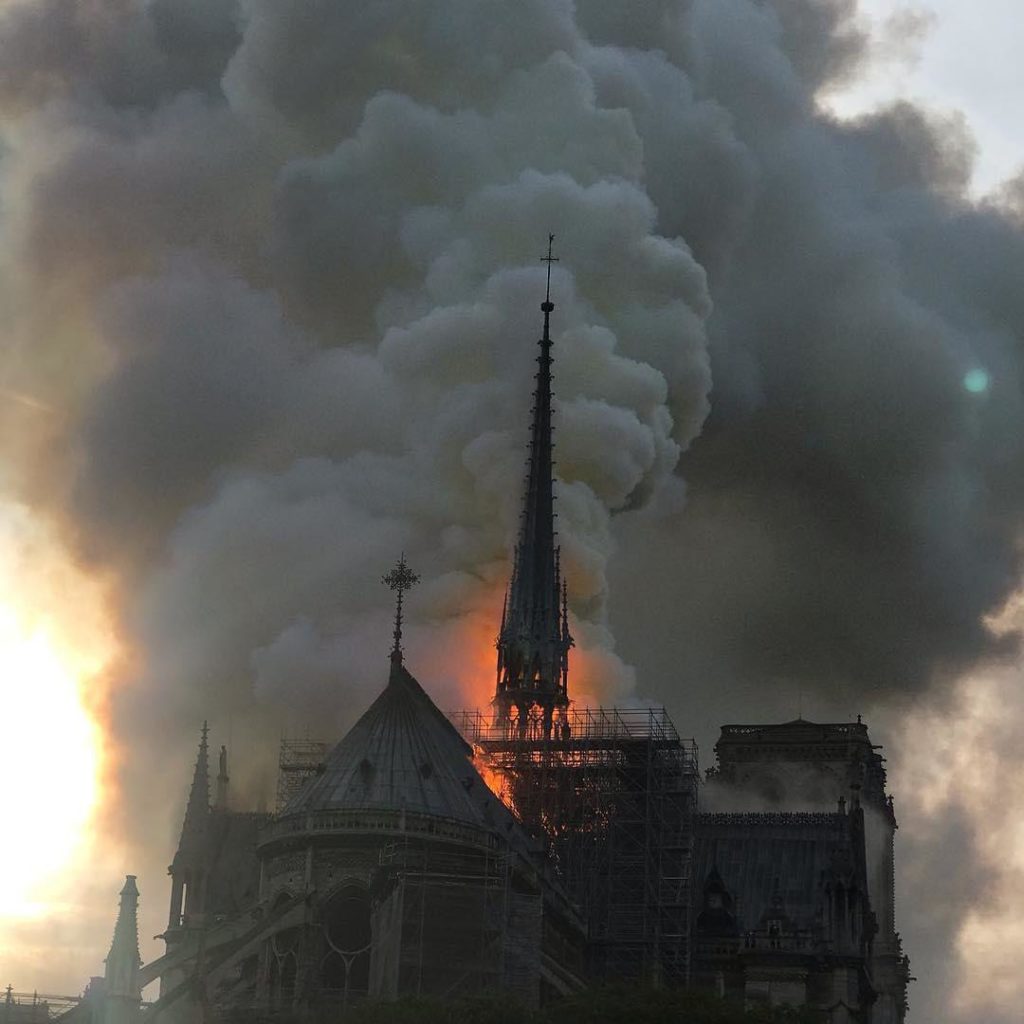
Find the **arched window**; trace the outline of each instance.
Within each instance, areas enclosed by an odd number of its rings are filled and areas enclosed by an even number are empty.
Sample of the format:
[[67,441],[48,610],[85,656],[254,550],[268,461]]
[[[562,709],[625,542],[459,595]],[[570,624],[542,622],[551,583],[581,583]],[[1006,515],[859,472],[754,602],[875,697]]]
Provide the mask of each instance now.
[[[291,1005],[295,997],[298,966],[298,952],[301,936],[299,928],[290,928],[272,935],[269,945],[269,986],[270,1004],[273,1009],[287,1008]],[[286,893],[281,893],[275,901],[274,908],[278,909],[292,898]]]
[[323,917],[324,955],[321,961],[321,986],[324,991],[340,999],[345,1006],[353,999],[366,995],[368,991],[371,941],[371,905],[368,891],[359,885],[349,884],[338,890],[329,900]]

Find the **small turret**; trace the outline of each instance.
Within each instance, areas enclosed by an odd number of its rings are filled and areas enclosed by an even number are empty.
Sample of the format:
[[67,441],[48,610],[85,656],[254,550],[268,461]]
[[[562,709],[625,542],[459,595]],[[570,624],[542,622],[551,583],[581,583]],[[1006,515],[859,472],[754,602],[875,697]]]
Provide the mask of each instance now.
[[142,962],[139,953],[137,914],[139,894],[135,875],[128,875],[120,894],[119,910],[110,950],[105,961],[102,1024],[135,1024],[139,1018],[141,999],[139,971]]

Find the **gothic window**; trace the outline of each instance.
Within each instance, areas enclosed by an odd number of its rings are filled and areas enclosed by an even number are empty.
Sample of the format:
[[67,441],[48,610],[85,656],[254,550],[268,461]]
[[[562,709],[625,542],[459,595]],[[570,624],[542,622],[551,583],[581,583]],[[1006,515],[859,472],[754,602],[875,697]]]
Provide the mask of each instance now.
[[343,887],[330,898],[324,916],[324,954],[321,964],[321,984],[324,990],[340,998],[345,1002],[368,993],[371,938],[371,906],[368,892],[364,887],[352,884]]
[[274,935],[270,943],[270,1004],[273,1009],[289,1007],[294,999],[298,966],[298,949],[300,938],[299,929],[292,928]]

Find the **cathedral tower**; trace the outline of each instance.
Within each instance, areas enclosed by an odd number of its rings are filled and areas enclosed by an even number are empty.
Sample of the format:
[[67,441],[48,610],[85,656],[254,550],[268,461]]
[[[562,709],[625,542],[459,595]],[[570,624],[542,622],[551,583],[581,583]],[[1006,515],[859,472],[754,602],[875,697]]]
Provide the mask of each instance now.
[[497,641],[497,686],[494,703],[498,723],[508,726],[514,721],[521,736],[526,737],[533,716],[547,739],[551,736],[554,719],[567,708],[568,652],[573,643],[568,627],[565,585],[561,576],[559,550],[555,544],[553,497],[552,380],[552,341],[550,335],[550,316],[555,307],[550,298],[551,250],[554,236],[549,236],[546,300],[540,305],[544,316],[533,405],[526,492],[512,574]]

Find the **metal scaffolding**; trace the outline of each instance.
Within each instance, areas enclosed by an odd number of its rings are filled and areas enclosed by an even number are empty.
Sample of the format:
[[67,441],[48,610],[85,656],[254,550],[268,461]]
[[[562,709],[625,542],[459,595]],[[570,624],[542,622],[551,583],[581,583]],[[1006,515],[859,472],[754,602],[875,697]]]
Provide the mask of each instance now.
[[12,986],[8,985],[3,1002],[0,1006],[0,1023],[5,1024],[48,1024],[66,1012],[78,1006],[83,1001],[79,996],[47,995],[36,993],[19,993],[13,991]]
[[279,815],[288,803],[302,788],[308,780],[322,773],[329,744],[311,740],[307,737],[299,738],[282,737],[280,746],[277,787],[276,806],[275,810]]
[[684,985],[689,975],[689,934],[692,825],[698,786],[697,748],[692,740],[682,740],[663,708],[627,709],[572,709],[562,714],[550,739],[544,739],[542,723],[530,721],[521,735],[517,722],[496,723],[480,711],[456,712],[449,717],[475,749],[477,763],[489,783],[529,827],[543,835],[561,878],[588,922],[591,972],[606,980],[629,980],[653,984]]

